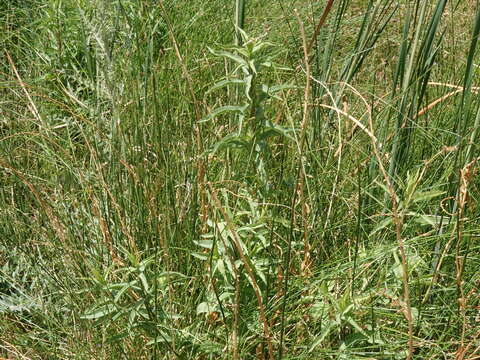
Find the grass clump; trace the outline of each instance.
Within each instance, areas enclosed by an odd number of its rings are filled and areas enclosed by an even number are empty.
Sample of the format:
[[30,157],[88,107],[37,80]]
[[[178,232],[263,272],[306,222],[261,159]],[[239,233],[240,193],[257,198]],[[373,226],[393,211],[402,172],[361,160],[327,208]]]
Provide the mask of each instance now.
[[203,2],[199,1],[9,1],[0,5],[0,40],[4,62],[0,63],[0,216],[0,356],[7,358],[50,359],[431,359],[473,359],[479,356],[479,319],[478,176],[478,59],[479,11],[469,0],[412,2],[387,0],[282,1],[267,5],[260,1]]

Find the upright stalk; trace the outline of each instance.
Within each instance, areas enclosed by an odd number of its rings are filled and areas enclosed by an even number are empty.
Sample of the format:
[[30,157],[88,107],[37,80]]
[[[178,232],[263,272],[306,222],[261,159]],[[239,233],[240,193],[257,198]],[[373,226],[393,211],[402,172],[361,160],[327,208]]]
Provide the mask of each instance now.
[[240,32],[239,29],[244,29],[245,6],[246,1],[247,0],[236,0],[235,15],[235,23],[236,29],[235,28],[236,37],[236,45],[241,47],[242,43],[242,37]]

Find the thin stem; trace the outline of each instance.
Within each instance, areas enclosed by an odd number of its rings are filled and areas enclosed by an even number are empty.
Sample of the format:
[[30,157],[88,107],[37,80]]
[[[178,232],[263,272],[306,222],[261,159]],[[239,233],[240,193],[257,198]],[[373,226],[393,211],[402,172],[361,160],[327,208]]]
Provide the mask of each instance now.
[[249,277],[256,296],[259,309],[259,313],[260,321],[263,325],[264,337],[268,347],[269,353],[269,359],[273,360],[273,349],[269,327],[266,317],[265,309],[260,289],[256,280],[254,272],[242,248],[239,236],[236,230],[233,222],[222,205],[210,181],[208,184],[212,197],[217,208],[223,216],[229,230],[232,234],[235,247],[246,270]]

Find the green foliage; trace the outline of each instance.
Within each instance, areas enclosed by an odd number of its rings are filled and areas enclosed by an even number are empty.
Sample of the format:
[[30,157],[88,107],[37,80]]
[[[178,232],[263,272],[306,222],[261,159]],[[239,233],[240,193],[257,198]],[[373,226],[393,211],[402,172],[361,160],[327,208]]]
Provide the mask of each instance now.
[[120,323],[126,325],[108,341],[120,341],[126,337],[146,336],[149,340],[146,345],[156,344],[160,342],[170,342],[172,337],[168,334],[171,329],[169,323],[181,317],[168,311],[168,287],[179,281],[184,281],[184,275],[174,272],[165,272],[157,273],[151,270],[156,258],[152,257],[141,260],[132,254],[126,254],[130,262],[129,266],[121,267],[114,270],[112,266],[103,273],[94,268],[91,269],[92,275],[91,281],[96,286],[91,289],[86,289],[87,292],[98,293],[95,303],[79,318],[89,320],[97,320],[97,323]]
[[[59,359],[454,359],[478,358],[479,254],[478,130],[480,119],[477,64],[480,11],[471,1],[303,0],[271,2],[251,1],[92,0],[0,1],[0,157],[0,358]],[[408,279],[410,294],[406,299],[404,279]],[[306,68],[303,42],[309,47]],[[304,40],[298,22],[303,22]]]
[[232,127],[237,129],[216,143],[208,153],[215,153],[220,150],[235,150],[240,152],[243,158],[253,158],[255,165],[255,173],[250,177],[258,177],[259,181],[264,188],[268,182],[266,164],[270,152],[268,142],[269,138],[279,136],[293,140],[292,129],[276,124],[265,116],[265,105],[272,106],[275,99],[280,99],[277,94],[282,91],[295,88],[290,85],[275,85],[261,84],[260,80],[267,70],[286,71],[290,69],[277,64],[273,61],[277,54],[271,49],[275,46],[261,38],[251,38],[243,30],[238,29],[243,39],[242,46],[235,46],[220,50],[209,49],[213,55],[232,61],[235,69],[223,79],[212,86],[209,92],[216,91],[225,87],[236,86],[237,101],[245,101],[239,105],[226,105],[216,108],[200,121],[201,123],[218,118],[221,115],[230,115],[235,120]]

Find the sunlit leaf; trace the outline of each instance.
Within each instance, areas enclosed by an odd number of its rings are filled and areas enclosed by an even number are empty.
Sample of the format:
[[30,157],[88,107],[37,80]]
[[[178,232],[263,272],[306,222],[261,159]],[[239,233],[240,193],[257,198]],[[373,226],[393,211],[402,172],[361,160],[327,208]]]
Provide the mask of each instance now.
[[116,306],[110,303],[103,305],[95,308],[81,316],[79,317],[82,319],[87,319],[89,320],[102,318],[109,315],[113,313],[117,310]]

